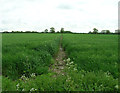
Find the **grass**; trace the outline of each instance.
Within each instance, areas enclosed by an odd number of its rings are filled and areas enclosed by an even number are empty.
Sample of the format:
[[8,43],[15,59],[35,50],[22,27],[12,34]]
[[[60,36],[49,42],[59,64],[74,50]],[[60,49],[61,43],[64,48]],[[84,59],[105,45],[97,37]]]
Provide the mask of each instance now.
[[57,52],[58,52],[60,39],[61,34],[27,34],[21,33],[23,34],[3,34],[3,60],[3,64],[2,62],[3,68],[3,74],[2,79],[3,85],[2,87],[3,91],[57,91],[117,91],[118,89],[118,56],[118,40],[117,42],[118,36],[116,35],[99,35],[77,34],[64,34],[63,36],[63,40],[62,44],[68,59],[65,59],[66,65],[64,70],[67,74],[64,76],[59,75],[56,79],[52,77],[56,74],[48,70],[49,66],[54,63],[54,58]]
[[80,70],[91,71],[97,72],[101,70],[105,72],[107,72],[113,75],[114,78],[118,78],[118,46],[118,36],[116,35],[88,35],[90,34],[85,35],[81,35],[77,34],[77,35],[72,34],[68,34],[63,36],[64,37],[63,42],[63,46],[69,58],[71,58],[71,60],[75,62],[78,66],[77,68]]
[[52,61],[52,57],[57,53],[59,45],[59,35],[53,35],[55,34],[50,35],[42,34],[43,35],[39,34],[3,34],[3,68],[3,75],[8,77],[14,80],[18,79],[20,77],[24,74],[27,76],[32,73],[36,73],[37,75],[41,74],[46,73],[48,72],[48,68]]

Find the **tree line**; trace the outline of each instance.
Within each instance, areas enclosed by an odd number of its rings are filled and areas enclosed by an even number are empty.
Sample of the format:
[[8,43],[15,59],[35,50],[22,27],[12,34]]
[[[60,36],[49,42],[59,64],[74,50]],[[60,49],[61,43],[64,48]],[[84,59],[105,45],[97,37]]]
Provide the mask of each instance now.
[[46,29],[42,32],[40,33],[73,33],[70,31],[65,31],[64,28],[61,28],[60,31],[58,31],[56,32],[54,27],[51,27],[49,32],[48,29]]
[[61,28],[60,31],[55,31],[55,28],[53,27],[51,27],[50,30],[46,29],[45,30],[41,32],[33,31],[23,31],[25,32],[21,31],[13,31],[11,32],[5,31],[2,33],[73,33],[70,31],[65,31],[64,28]]
[[[53,27],[50,28],[50,30],[46,29],[44,31],[41,32],[37,32],[37,31],[24,31],[24,32],[23,31],[12,31],[12,32],[5,31],[3,33],[74,33],[74,32],[71,32],[71,31],[65,31],[64,28],[61,28],[60,31],[55,31],[55,28]],[[120,30],[115,30],[115,33],[112,32],[110,32],[110,30],[103,30],[100,33],[97,28],[93,28],[93,31],[89,31],[88,34],[118,34],[120,32]],[[81,34],[87,34],[87,33],[81,33]],[[78,34],[78,33],[75,33],[75,34]],[[79,34],[80,34],[80,33]]]
[[115,33],[111,32],[109,31],[111,30],[103,30],[100,32],[99,33],[97,28],[93,28],[93,31],[89,31],[88,34],[118,34],[119,32],[119,30],[115,30]]

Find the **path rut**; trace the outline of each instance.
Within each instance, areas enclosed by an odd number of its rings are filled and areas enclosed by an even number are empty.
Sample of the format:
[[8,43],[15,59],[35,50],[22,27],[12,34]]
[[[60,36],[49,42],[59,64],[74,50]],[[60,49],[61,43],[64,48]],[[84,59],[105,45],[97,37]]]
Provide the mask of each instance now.
[[[60,40],[60,44],[59,51],[55,59],[55,64],[53,64],[50,68],[50,70],[54,72],[58,75],[65,75],[64,69],[65,67],[65,63],[64,58],[65,60],[66,55],[62,47],[62,43],[63,37],[61,36]],[[56,76],[57,75],[53,76],[56,77]]]

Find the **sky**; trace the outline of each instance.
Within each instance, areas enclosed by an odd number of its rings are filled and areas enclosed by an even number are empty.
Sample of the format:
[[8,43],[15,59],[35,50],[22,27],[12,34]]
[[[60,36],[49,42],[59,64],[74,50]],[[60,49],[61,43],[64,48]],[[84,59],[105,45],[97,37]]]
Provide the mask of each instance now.
[[50,27],[54,27],[56,31],[58,31],[63,27],[65,30],[75,32],[81,33],[86,33],[90,31],[93,31],[93,28],[97,28],[99,31],[100,32],[102,30],[109,30],[112,32],[114,32],[118,27],[118,1],[120,0],[0,0],[0,31],[38,31],[40,32],[45,30],[46,29],[50,30]]

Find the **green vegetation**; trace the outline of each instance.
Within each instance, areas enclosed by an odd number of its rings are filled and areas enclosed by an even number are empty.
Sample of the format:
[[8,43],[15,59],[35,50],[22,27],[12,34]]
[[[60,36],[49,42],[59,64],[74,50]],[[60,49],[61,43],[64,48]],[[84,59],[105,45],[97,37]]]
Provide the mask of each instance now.
[[98,33],[98,29],[94,28],[93,30],[93,34],[97,34]]
[[63,33],[64,33],[64,28],[61,28],[60,32]]
[[64,47],[66,52],[68,56],[69,57],[78,65],[78,69],[80,70],[91,71],[97,72],[101,70],[105,72],[107,72],[113,75],[115,77],[113,78],[118,78],[118,66],[117,68],[118,60],[118,36],[116,35],[85,35],[76,35],[68,34],[63,36],[63,47]]
[[50,30],[51,33],[55,33],[55,28],[53,27],[51,27]]
[[45,28],[44,33],[48,33],[48,29],[46,29]]
[[104,34],[110,34],[111,33],[110,30],[102,30],[101,33]]
[[[86,79],[84,78],[86,80],[85,84],[89,87],[91,86],[91,84],[95,84],[95,82],[98,86],[97,82],[101,83],[100,82],[105,84],[105,86],[109,87],[108,89],[108,91],[111,86],[111,84],[115,83],[116,80],[116,86],[118,86],[117,80],[118,80],[118,45],[118,36],[116,35],[92,35],[86,34],[88,35],[83,35],[75,34],[77,35],[69,34],[65,35],[64,33],[63,38],[63,46],[65,50],[67,55],[77,66],[78,71],[82,71],[82,70],[87,72],[86,76],[89,76]],[[111,80],[107,78],[107,77],[111,78]],[[108,85],[108,81],[106,80],[110,80]],[[89,86],[89,82],[91,82],[90,85]]]
[[51,35],[41,34],[3,34],[3,68],[2,74],[5,76],[9,77],[9,78],[14,80],[17,79],[24,74],[27,76],[28,76],[32,73],[36,73],[38,75],[45,73],[47,73],[49,65],[50,65],[53,60],[54,55],[57,53],[59,46],[59,41],[60,35],[56,35],[52,34]]
[[60,38],[61,34],[42,34],[32,33],[26,34],[20,33],[22,34],[3,34],[3,71],[2,81],[3,83],[2,89],[5,91],[117,91],[118,89],[118,57],[118,40],[117,42],[118,36],[116,35],[108,35],[80,34],[63,34],[63,38],[62,45],[65,51],[67,57],[68,58],[64,59],[66,64],[64,71],[67,75],[58,75],[57,77],[53,77],[56,73],[49,71],[50,64],[54,64],[54,58],[58,51],[60,42]]

